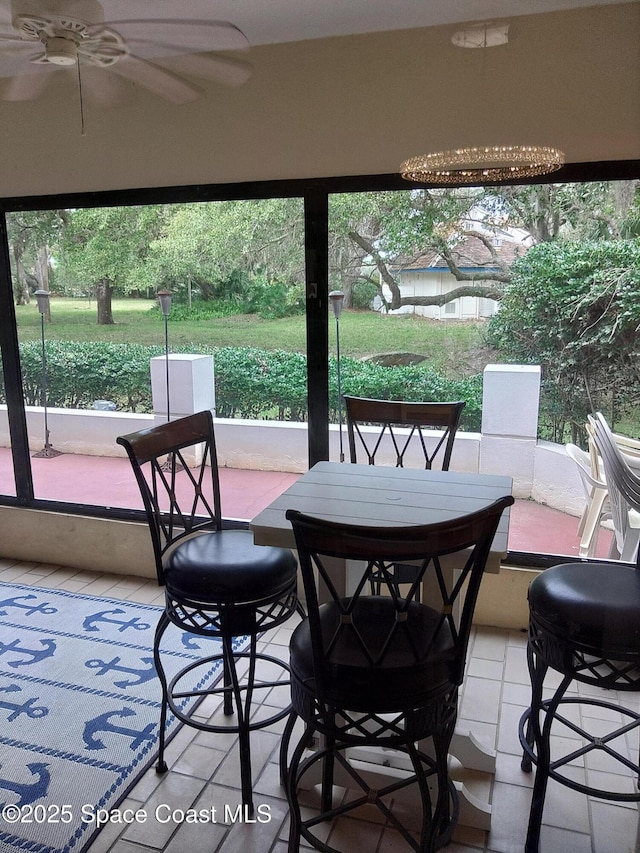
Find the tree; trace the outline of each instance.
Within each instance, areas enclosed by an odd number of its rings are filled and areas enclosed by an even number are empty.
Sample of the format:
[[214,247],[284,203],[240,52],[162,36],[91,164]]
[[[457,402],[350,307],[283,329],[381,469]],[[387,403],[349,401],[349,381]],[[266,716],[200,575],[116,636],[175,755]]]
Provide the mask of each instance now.
[[[334,276],[342,279],[342,288],[345,292],[345,306],[350,307],[352,300],[351,291],[358,277],[376,284],[380,296],[392,310],[408,305],[429,305],[440,304],[465,295],[483,296],[494,298],[499,294],[495,282],[500,279],[508,280],[508,271],[502,264],[487,234],[474,228],[473,213],[482,197],[482,190],[467,188],[461,190],[419,190],[381,193],[336,195],[331,198],[330,229],[333,237],[330,269]],[[401,295],[397,273],[401,266],[429,250],[434,249],[441,253],[462,285],[450,294],[432,297]],[[451,249],[464,234],[477,234],[487,249],[487,258],[501,269],[498,274],[492,271],[466,273],[457,267]],[[385,300],[383,284],[391,294],[390,300]]]
[[[547,184],[513,187],[472,187],[331,195],[330,204],[329,286],[344,290],[346,307],[353,305],[353,291],[362,282],[375,289],[391,310],[413,305],[440,305],[468,295],[501,301],[513,274],[494,246],[492,235],[516,227],[534,243],[574,239],[600,240],[630,237],[640,232],[640,181],[581,184]],[[151,293],[165,287],[187,300],[194,291],[204,300],[233,300],[245,310],[258,291],[273,304],[300,293],[305,272],[303,202],[298,198],[272,199],[17,213],[9,217],[17,301],[28,300],[29,276],[34,276],[32,288],[46,286],[47,256],[54,252],[56,283],[68,292],[96,293],[99,324],[113,323],[110,305],[112,294]],[[445,294],[426,296],[403,295],[399,285],[399,270],[428,251],[442,256],[459,285]],[[456,246],[471,237],[483,247],[485,258],[475,271],[465,270],[456,257]]]
[[301,199],[272,199],[256,201],[232,201],[176,205],[169,208],[165,226],[152,243],[147,266],[147,275],[163,286],[180,293],[195,288],[203,299],[228,298],[231,291],[241,296],[257,279],[264,279],[269,285],[277,282],[290,286],[304,281],[304,225]]
[[94,294],[97,302],[97,322],[101,325],[113,324],[111,305],[112,295],[116,290],[124,294],[141,291],[149,280],[146,265],[150,243],[159,232],[164,222],[166,208],[162,206],[134,206],[126,207],[77,209],[67,212],[66,223],[59,244],[59,277],[68,289]]
[[505,292],[500,311],[491,319],[489,341],[508,358],[517,362],[541,364],[543,371],[543,413],[548,425],[550,439],[558,442],[584,440],[584,426],[587,414],[598,409],[605,411],[612,423],[637,406],[640,399],[640,348],[638,334],[640,323],[640,237],[632,240],[612,240],[541,243],[512,265],[512,280]]
[[51,247],[56,241],[66,219],[64,210],[53,210],[49,211],[24,211],[12,213],[7,216],[7,226],[10,248],[13,259],[13,287],[16,304],[23,305],[30,303],[30,292],[39,289],[49,291]]
[[494,199],[492,206],[488,195],[487,202],[500,215],[507,216],[510,223],[527,231],[535,244],[560,239],[617,239],[635,236],[640,210],[640,180],[562,184],[546,184],[497,188],[490,192]]
[[[330,223],[334,245],[332,272],[345,291],[345,305],[350,305],[353,285],[360,278],[373,282],[384,299],[382,283],[392,295],[387,308],[395,309],[411,305],[441,305],[465,296],[483,297],[501,301],[511,278],[511,270],[501,259],[492,239],[492,233],[517,228],[534,244],[565,239],[617,239],[640,231],[640,181],[583,184],[550,184],[504,187],[429,189],[389,193],[349,194],[332,196]],[[429,250],[441,255],[460,286],[445,294],[426,296],[402,295],[398,281],[398,269]],[[469,272],[463,270],[456,259],[455,246],[470,236],[480,241],[486,252],[485,269]]]

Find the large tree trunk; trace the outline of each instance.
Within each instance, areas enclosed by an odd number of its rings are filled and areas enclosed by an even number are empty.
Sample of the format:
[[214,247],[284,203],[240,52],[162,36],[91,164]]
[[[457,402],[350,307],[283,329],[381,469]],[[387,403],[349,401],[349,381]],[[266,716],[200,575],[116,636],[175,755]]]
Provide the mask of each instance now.
[[108,279],[102,279],[96,286],[95,290],[97,303],[97,321],[98,325],[109,325],[114,324],[112,313],[112,287]]
[[30,298],[26,273],[22,258],[22,251],[15,243],[13,248],[14,260],[14,264],[16,276],[16,287],[15,300],[17,305],[24,305],[29,304]]

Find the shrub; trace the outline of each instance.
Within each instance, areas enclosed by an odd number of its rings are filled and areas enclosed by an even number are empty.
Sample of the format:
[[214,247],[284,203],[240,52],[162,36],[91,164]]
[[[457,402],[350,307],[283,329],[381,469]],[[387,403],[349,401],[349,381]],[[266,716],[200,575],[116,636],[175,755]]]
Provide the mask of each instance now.
[[[95,399],[113,400],[120,411],[152,412],[149,360],[165,352],[161,347],[101,342],[64,343],[51,341],[46,344],[47,370],[47,402],[51,407],[91,408]],[[220,417],[301,421],[308,419],[306,357],[298,352],[270,351],[248,347],[203,348],[185,347],[179,351],[214,354],[217,413]],[[480,375],[463,380],[449,380],[431,369],[418,366],[389,367],[344,357],[341,376],[343,393],[376,398],[433,401],[466,400],[461,425],[464,429],[475,431],[480,428],[482,384]],[[25,401],[27,405],[39,405],[41,401],[41,345],[37,342],[27,342],[20,345]],[[337,378],[336,359],[330,359],[330,414],[335,423],[338,419]],[[4,388],[0,371],[0,397],[4,402]]]
[[[470,431],[479,431],[481,426],[482,380],[481,375],[459,380],[449,380],[439,373],[427,367],[417,366],[400,366],[388,367],[372,362],[362,362],[355,359],[343,358],[341,362],[341,389],[343,394],[379,399],[433,402],[464,400],[466,404],[461,416],[461,428]],[[331,414],[334,420],[338,418],[337,399],[337,365],[334,357],[330,362],[330,398]]]
[[597,409],[606,411],[611,422],[637,409],[639,369],[638,329],[640,325],[640,239],[543,243],[532,248],[512,265],[512,280],[505,293],[500,310],[489,323],[489,342],[515,363],[539,363],[543,370],[540,426],[541,436],[559,442],[585,440],[584,424],[588,413]]
[[[115,401],[117,409],[146,412],[151,411],[151,386],[149,366],[150,357],[163,353],[162,348],[130,344],[120,344],[100,342],[66,342],[50,341],[45,344],[46,362],[47,404],[53,407],[80,408],[91,408],[95,399],[107,399]],[[39,405],[41,401],[42,357],[41,343],[33,341],[20,344],[21,363],[25,401],[27,405]]]
[[[186,303],[181,302],[172,304],[171,312],[169,318],[169,322],[193,321],[206,320],[231,316],[238,313],[238,307],[237,303],[231,300],[212,300],[206,301],[198,299],[192,301],[191,307]],[[159,306],[153,306],[150,310],[162,317]]]
[[378,294],[378,288],[370,281],[359,280],[354,283],[352,290],[352,307],[356,309],[370,309],[375,298]]
[[304,311],[304,289],[303,284],[289,285],[279,282],[271,282],[260,279],[253,282],[242,307],[243,313],[256,314],[265,319],[274,319],[297,315]]

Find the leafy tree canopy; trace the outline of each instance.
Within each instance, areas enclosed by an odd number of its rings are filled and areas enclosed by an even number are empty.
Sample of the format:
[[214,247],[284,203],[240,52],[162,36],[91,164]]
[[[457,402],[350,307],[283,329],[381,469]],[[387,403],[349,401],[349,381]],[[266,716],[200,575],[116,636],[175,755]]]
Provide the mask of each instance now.
[[640,395],[640,239],[601,240],[543,243],[533,247],[512,265],[512,279],[504,294],[500,310],[490,321],[489,341],[510,360],[520,363],[542,364],[545,409],[554,441],[574,440],[582,436],[587,414],[597,409],[607,411],[612,422],[639,403]]
[[146,281],[145,273],[150,243],[162,228],[167,215],[167,208],[159,205],[76,209],[67,212],[66,224],[61,233],[56,260],[59,265],[59,278],[68,289],[78,292],[91,292],[95,286],[104,281],[108,282],[110,287],[124,294],[139,291],[144,288]]

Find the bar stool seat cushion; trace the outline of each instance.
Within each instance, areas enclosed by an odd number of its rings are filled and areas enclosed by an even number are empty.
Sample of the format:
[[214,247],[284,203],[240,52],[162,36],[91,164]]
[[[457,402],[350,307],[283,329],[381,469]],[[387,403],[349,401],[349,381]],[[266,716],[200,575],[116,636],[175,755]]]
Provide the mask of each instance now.
[[164,555],[164,578],[167,590],[177,597],[204,603],[219,603],[240,604],[254,601],[286,591],[291,585],[297,571],[297,562],[291,551],[280,548],[254,545],[253,533],[247,530],[225,530],[218,532],[201,532],[181,540]]
[[640,572],[631,568],[610,563],[567,563],[547,569],[534,580],[529,589],[529,603],[531,614],[540,628],[570,643],[606,651],[607,655],[640,653],[640,622],[638,606],[640,599]]
[[[353,630],[348,617],[343,619],[337,639],[327,660],[322,664],[326,689],[325,702],[354,711],[383,713],[413,708],[436,698],[457,683],[455,663],[459,656],[449,626],[434,609],[414,602],[409,606],[405,623],[396,622],[397,614],[391,597],[369,596],[360,598],[352,617],[359,630]],[[309,623],[306,619],[294,631],[290,644],[290,665],[295,678],[310,691],[314,691],[313,655]],[[324,636],[331,638],[340,624],[341,615],[336,605],[332,603],[319,607]]]

